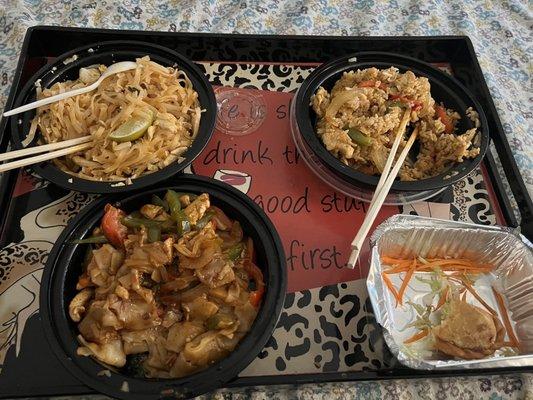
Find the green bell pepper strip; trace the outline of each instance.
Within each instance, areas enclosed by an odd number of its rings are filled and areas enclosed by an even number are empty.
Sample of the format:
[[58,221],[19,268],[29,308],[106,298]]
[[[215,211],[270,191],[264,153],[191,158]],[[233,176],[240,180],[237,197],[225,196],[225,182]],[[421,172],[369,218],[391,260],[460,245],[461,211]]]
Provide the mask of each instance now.
[[177,213],[176,217],[176,221],[179,235],[183,235],[191,230],[191,225],[189,220],[186,214],[182,210]]
[[371,145],[373,140],[369,137],[365,135],[360,131],[356,129],[352,128],[349,128],[348,133],[348,134],[353,141],[359,145],[363,146],[367,146]]
[[107,238],[103,235],[97,235],[99,236],[94,236],[83,239],[75,240],[72,241],[72,243],[77,244],[101,244],[108,243],[108,242]]
[[154,194],[153,196],[152,194],[152,204],[159,206],[163,208],[165,212],[169,212],[170,210],[168,203],[160,198],[160,197]]
[[179,199],[179,197],[180,197],[178,193],[172,190],[168,190],[165,196],[165,200],[167,201],[172,218],[177,221],[178,217],[178,214],[181,210],[181,203]]
[[234,261],[241,257],[242,252],[244,249],[244,244],[241,242],[229,248],[228,253],[228,258],[232,261]]
[[196,226],[198,229],[202,229],[209,223],[216,213],[214,210],[210,209],[208,209],[201,218],[197,221]]
[[158,227],[150,227],[149,229],[148,227],[147,234],[148,242],[151,243],[158,242],[156,241],[161,241],[161,229]]
[[146,228],[161,228],[162,222],[149,219],[140,217],[136,217],[131,214],[121,219],[122,224],[129,228],[140,228],[143,226]]

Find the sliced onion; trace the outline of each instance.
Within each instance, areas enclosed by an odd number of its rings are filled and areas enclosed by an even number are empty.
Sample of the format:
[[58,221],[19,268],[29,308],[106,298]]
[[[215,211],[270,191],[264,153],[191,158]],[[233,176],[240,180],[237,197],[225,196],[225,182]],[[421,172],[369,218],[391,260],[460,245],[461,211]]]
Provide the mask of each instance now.
[[383,145],[376,145],[378,146],[374,146],[370,153],[370,157],[372,162],[381,174],[385,168],[385,166],[389,152],[388,151]]
[[326,117],[334,118],[337,113],[342,106],[347,102],[354,99],[355,90],[347,90],[333,96],[332,99],[325,112]]

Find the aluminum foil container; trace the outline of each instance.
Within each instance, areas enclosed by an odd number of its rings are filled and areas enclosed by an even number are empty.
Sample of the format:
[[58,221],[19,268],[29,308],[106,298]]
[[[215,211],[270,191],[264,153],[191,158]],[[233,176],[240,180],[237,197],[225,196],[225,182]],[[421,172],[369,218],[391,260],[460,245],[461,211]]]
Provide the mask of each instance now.
[[[490,368],[516,366],[533,366],[533,246],[526,238],[509,228],[489,226],[405,215],[397,215],[390,218],[377,227],[371,238],[371,261],[367,286],[377,322],[384,328],[385,341],[392,352],[402,364],[415,369],[474,368]],[[417,315],[413,307],[406,305],[395,307],[395,300],[381,278],[382,267],[380,259],[381,255],[403,258],[418,256],[429,258],[455,257],[472,259],[482,263],[490,263],[496,266],[493,272],[478,278],[474,286],[478,294],[494,309],[499,311],[491,286],[495,287],[504,298],[509,316],[520,345],[519,354],[507,348],[498,349],[492,356],[479,360],[448,359],[436,352],[402,344],[406,339],[417,332],[416,328],[405,328]],[[424,304],[430,291],[429,285],[412,278],[403,297],[414,303]],[[399,288],[404,274],[390,274],[390,278],[395,287]],[[468,292],[467,302],[480,306]]]

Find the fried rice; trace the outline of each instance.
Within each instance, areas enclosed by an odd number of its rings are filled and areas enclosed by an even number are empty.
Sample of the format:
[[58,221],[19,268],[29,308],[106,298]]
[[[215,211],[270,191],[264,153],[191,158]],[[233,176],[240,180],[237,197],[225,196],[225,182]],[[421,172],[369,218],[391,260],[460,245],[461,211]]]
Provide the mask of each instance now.
[[[453,165],[461,162],[466,158],[473,158],[479,154],[479,148],[471,143],[476,135],[479,122],[477,113],[470,108],[466,114],[474,123],[475,127],[461,134],[456,133],[456,126],[460,116],[457,112],[435,102],[431,95],[429,80],[424,77],[417,77],[411,70],[401,74],[398,69],[393,67],[383,70],[375,68],[345,72],[330,92],[321,86],[311,100],[311,104],[318,117],[317,122],[317,133],[326,148],[343,163],[361,172],[372,175],[378,175],[382,172],[394,139],[395,132],[407,109],[410,113],[407,133],[418,126],[419,152],[415,159],[406,159],[398,175],[403,182],[429,178],[443,173]],[[406,145],[408,133],[400,143],[400,150]]]

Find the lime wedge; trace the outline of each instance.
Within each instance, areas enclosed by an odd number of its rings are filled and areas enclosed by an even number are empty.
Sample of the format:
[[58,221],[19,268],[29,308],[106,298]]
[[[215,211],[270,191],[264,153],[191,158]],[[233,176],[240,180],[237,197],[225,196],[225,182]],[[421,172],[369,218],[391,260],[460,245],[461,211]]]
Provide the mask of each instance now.
[[147,130],[152,124],[155,116],[151,110],[149,111],[130,118],[109,135],[110,139],[117,142],[130,142],[140,138],[144,135]]

